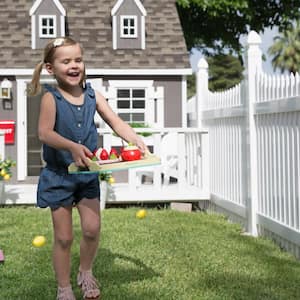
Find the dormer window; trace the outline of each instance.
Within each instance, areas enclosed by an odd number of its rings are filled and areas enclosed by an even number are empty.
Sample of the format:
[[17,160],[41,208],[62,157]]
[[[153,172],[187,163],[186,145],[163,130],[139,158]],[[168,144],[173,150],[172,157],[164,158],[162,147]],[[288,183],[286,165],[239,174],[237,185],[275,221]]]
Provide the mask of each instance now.
[[57,25],[56,19],[56,15],[40,15],[39,18],[39,37],[42,38],[54,38],[57,36],[56,31],[56,23]]
[[120,21],[121,28],[120,30],[121,34],[121,38],[136,38],[137,36],[137,16],[121,16],[121,23]]
[[139,0],[118,0],[111,10],[112,20],[112,43],[113,49],[146,49],[146,37],[145,20],[147,13],[141,1]]
[[32,49],[43,49],[47,43],[52,39],[58,37],[64,37],[66,33],[65,30],[65,20],[66,12],[64,8],[61,4],[59,0],[35,0],[28,14],[31,16],[31,45]]

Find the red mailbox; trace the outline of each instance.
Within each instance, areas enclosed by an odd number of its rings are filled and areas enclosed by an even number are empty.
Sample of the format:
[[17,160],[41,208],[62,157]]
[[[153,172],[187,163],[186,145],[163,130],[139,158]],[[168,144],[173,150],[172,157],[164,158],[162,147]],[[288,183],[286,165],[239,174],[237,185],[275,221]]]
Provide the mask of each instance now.
[[15,140],[15,121],[13,120],[0,120],[0,130],[3,130],[5,133],[4,140],[5,138],[5,144],[14,144]]

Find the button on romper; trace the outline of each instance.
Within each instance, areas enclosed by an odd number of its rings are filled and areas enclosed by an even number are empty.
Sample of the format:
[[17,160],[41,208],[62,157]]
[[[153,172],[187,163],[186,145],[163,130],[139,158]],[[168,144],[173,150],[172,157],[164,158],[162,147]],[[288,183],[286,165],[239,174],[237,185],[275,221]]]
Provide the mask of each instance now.
[[[83,198],[91,199],[96,198],[100,199],[100,191],[98,174],[68,174],[67,170],[69,165],[73,160],[71,153],[69,151],[53,148],[44,143],[43,148],[43,158],[46,163],[46,165],[41,172],[38,185],[37,198],[37,206],[44,208],[49,207],[52,209],[56,209],[62,206],[68,206],[76,204]],[[46,85],[46,89],[52,94],[55,100],[56,108],[56,117],[54,130],[62,136],[75,142],[85,145],[92,153],[97,147],[98,133],[94,121],[94,116],[96,109],[96,102],[95,93],[88,82],[84,91],[84,103],[81,105],[75,105],[68,102],[56,88]]]

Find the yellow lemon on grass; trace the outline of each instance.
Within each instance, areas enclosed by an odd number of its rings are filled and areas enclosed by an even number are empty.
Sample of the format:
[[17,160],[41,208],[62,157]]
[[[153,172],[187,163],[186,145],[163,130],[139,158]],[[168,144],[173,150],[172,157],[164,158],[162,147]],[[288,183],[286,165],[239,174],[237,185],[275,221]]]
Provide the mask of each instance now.
[[36,236],[33,240],[32,242],[33,246],[37,247],[41,247],[44,246],[45,242],[46,242],[46,238],[43,236]]
[[140,219],[145,218],[147,213],[146,214],[146,210],[144,209],[142,209],[136,212],[136,217]]
[[114,184],[115,182],[115,178],[111,176],[108,180],[109,185],[110,184]]

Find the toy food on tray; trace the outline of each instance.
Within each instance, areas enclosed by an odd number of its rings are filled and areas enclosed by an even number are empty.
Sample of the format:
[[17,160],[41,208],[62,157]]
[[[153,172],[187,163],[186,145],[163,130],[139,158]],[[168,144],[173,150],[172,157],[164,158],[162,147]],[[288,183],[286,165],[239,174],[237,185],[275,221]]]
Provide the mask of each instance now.
[[116,149],[112,148],[109,153],[104,149],[100,148],[95,150],[91,158],[90,164],[88,168],[81,168],[76,166],[75,163],[70,164],[68,168],[68,172],[71,173],[100,172],[108,172],[122,170],[131,168],[147,166],[160,164],[160,159],[156,156],[150,153],[147,153],[143,156],[137,146],[130,144],[123,148],[119,154]]

